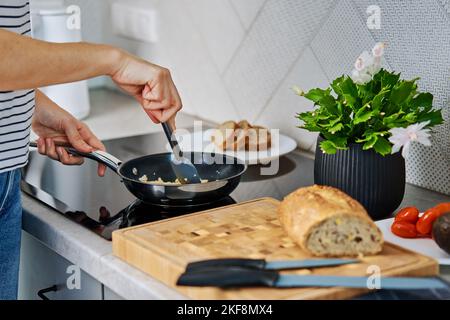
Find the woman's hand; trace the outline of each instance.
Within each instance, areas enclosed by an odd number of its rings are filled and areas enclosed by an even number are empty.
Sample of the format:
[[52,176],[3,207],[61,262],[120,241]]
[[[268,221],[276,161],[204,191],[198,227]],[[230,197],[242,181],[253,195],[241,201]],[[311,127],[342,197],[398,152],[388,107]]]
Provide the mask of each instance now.
[[176,113],[182,108],[182,103],[178,91],[174,84],[168,69],[156,65],[122,51],[119,52],[119,62],[116,69],[112,72],[111,77],[114,82],[125,91],[136,99],[142,106],[154,123],[164,122],[169,121],[173,127]]
[[[55,141],[62,142],[68,142],[76,149],[82,152],[91,152],[95,150],[106,150],[101,141],[92,133],[88,126],[78,120],[69,113],[57,105],[41,92],[36,89],[36,107],[32,122],[32,130],[40,137],[37,141],[38,147],[38,152],[62,163],[68,165],[79,165],[83,163],[85,159],[70,154],[62,147],[55,147]],[[99,164],[98,171],[98,176],[103,176],[106,170],[105,166]]]

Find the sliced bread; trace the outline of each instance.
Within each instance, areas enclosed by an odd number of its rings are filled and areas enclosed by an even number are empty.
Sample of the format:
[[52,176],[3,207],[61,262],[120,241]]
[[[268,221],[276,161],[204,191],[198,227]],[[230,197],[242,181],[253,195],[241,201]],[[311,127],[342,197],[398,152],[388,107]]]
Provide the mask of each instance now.
[[315,185],[309,187],[301,188],[288,195],[282,202],[278,210],[280,221],[288,235],[303,249],[313,255],[320,256],[347,256],[370,255],[376,254],[382,250],[383,240],[382,233],[371,219],[362,205],[358,202],[343,192],[333,187]]

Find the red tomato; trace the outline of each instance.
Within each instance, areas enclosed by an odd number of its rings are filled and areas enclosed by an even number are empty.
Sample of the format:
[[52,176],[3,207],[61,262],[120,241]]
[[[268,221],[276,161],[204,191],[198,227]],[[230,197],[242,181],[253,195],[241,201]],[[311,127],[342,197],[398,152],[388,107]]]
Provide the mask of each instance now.
[[419,210],[415,207],[405,207],[398,212],[395,217],[395,221],[402,221],[406,222],[413,223],[415,224],[419,218]]
[[448,203],[441,203],[435,206],[434,208],[439,211],[440,215],[444,214],[445,213],[450,212],[450,202],[446,202]]
[[418,232],[422,235],[427,235],[431,234],[432,227],[434,222],[439,216],[439,212],[436,208],[432,208],[425,211],[425,212],[419,219],[416,224],[416,228]]
[[415,238],[418,236],[415,224],[403,221],[394,221],[394,222],[391,227],[391,231],[396,235],[403,238]]

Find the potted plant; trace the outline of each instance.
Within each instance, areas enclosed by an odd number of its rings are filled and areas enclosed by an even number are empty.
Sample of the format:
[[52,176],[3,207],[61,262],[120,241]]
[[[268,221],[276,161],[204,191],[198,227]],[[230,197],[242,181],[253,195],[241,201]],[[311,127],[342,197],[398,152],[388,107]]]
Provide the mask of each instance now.
[[309,131],[320,133],[317,141],[314,172],[315,183],[337,187],[352,196],[363,204],[374,219],[385,218],[395,210],[403,199],[405,187],[405,162],[411,142],[417,142],[430,146],[430,128],[443,122],[441,111],[432,108],[433,97],[431,93],[418,91],[417,78],[410,80],[402,80],[399,73],[391,72],[381,68],[381,59],[384,52],[384,43],[377,43],[370,53],[366,51],[362,53],[355,63],[355,68],[350,76],[344,75],[336,79],[325,89],[316,88],[306,92],[294,87],[297,94],[314,102],[314,111],[299,113],[297,117],[303,122],[300,127]]

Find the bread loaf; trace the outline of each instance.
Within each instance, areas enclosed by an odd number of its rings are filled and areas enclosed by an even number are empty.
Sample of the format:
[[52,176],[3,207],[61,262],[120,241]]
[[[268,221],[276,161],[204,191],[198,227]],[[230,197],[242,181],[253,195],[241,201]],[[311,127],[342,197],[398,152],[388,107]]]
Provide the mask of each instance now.
[[280,222],[287,233],[302,249],[316,256],[351,256],[376,254],[382,250],[383,239],[382,234],[361,204],[343,192],[333,187],[315,185],[309,187],[301,188],[290,194],[283,200],[278,210]]
[[248,150],[254,150],[261,151],[266,150],[271,148],[271,135],[270,131],[266,128],[259,126],[254,126],[253,125],[252,130],[249,130],[248,145]]
[[237,123],[233,121],[227,121],[223,123],[216,129],[214,131],[211,137],[211,141],[222,150],[232,150],[237,151],[241,150],[252,151],[260,151],[269,149],[271,146],[271,134],[269,130],[260,126],[252,126],[247,120],[243,120]]
[[238,127],[236,122],[232,121],[227,121],[223,123],[216,129],[211,137],[212,142],[216,144],[219,148],[224,149],[230,148],[234,143],[235,133],[235,131]]

